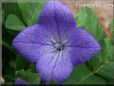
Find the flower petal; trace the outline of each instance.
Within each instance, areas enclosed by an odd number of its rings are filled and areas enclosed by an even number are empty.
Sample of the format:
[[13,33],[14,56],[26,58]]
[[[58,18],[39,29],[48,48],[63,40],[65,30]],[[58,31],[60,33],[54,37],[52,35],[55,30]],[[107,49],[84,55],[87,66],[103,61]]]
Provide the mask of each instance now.
[[40,54],[49,53],[47,52],[49,49],[53,49],[52,48],[50,40],[51,35],[45,32],[44,33],[43,27],[42,27],[38,25],[34,25],[29,27],[28,27],[24,30],[14,39],[12,44],[13,46],[17,51],[18,52],[27,60],[32,62],[36,62],[40,56]]
[[66,79],[67,79],[71,72],[73,68],[73,66],[70,59],[69,59],[67,54],[69,53],[67,52],[68,53],[63,52],[65,53],[60,52],[62,53],[56,52],[52,53],[49,53],[44,55],[38,60],[36,68],[40,75],[43,80],[46,81],[53,80],[57,82],[58,83],[60,83]]
[[43,9],[39,17],[39,25],[45,26],[47,30],[56,34],[54,35],[59,35],[60,37],[62,36],[63,38],[64,33],[66,33],[73,29],[75,26],[75,21],[73,16],[70,10],[64,5],[57,0],[50,0]]
[[71,59],[73,63],[73,64],[77,65],[75,64],[80,64],[85,62],[89,60],[91,58],[100,50],[100,46],[94,38],[88,33],[82,29],[78,28],[73,30],[67,35],[68,40],[69,39],[68,43],[69,42],[66,46],[67,46],[67,48],[69,51],[71,58]]
[[18,85],[29,85],[29,83],[24,80],[22,80],[22,79],[18,77],[17,79],[16,77],[15,84]]

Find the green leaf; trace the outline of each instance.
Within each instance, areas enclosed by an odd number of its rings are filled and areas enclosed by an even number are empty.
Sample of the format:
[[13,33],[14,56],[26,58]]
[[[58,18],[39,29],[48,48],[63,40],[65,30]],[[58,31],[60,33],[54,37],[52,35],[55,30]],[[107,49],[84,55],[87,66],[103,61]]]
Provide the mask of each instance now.
[[102,66],[102,67],[97,73],[105,77],[114,79],[114,62],[109,62],[105,64]]
[[16,61],[16,70],[19,70],[24,69],[24,62],[23,58],[22,58],[19,56],[17,56]]
[[110,23],[111,36],[111,41],[114,49],[114,19],[112,19]]
[[110,26],[111,32],[114,32],[114,19],[112,19],[110,23]]
[[76,25],[83,28],[87,31],[91,33],[97,40],[98,42],[102,42],[105,37],[105,34],[103,30],[99,24],[98,20],[94,13],[92,12],[91,8],[87,7],[82,7],[77,14],[75,18],[76,21]]
[[19,70],[21,71],[17,71],[16,73],[16,77],[19,77],[31,84],[39,84],[40,80],[40,78],[38,74],[39,73],[33,73],[29,71]]
[[32,64],[32,62],[29,67],[29,71],[30,71],[35,73],[36,71],[36,64]]
[[113,55],[113,49],[110,42],[110,38],[105,38],[104,41],[99,45],[101,45],[101,49],[99,53],[98,51],[98,54],[93,57],[89,62],[89,64],[91,67],[92,71],[93,71],[102,64],[106,64],[105,63],[110,61],[114,61],[113,57],[112,59]]
[[114,63],[114,52],[113,54],[114,50],[114,18],[113,18],[110,23],[111,36],[111,40],[110,38],[111,44],[112,56],[112,60]]
[[[9,14],[13,14],[17,16],[21,19],[22,19],[22,16],[17,3],[2,3],[2,18],[3,16],[2,20],[3,18],[2,23],[5,24],[5,21],[7,17]],[[14,1],[13,0],[13,2],[14,2]]]
[[19,31],[25,28],[25,26],[16,15],[11,14],[7,17],[5,25],[6,27],[7,28],[12,30]]
[[70,76],[63,84],[73,84],[71,83],[76,84],[105,84],[105,80],[102,79],[102,78],[95,75],[94,74],[94,73],[89,71],[85,64],[80,64],[82,65],[77,66],[73,71]]
[[30,64],[33,64],[27,61],[19,55],[17,55],[16,62],[16,69],[17,71],[22,69],[27,70],[29,70],[30,66]]
[[19,3],[19,7],[22,13],[23,17],[23,18],[25,22],[28,26],[33,24],[37,23],[39,14],[40,14],[41,9],[42,11],[43,4],[44,4],[46,0],[41,1],[29,3],[23,3],[19,2],[18,5]]
[[114,79],[106,78],[106,83],[112,85],[114,85]]
[[113,61],[114,62],[113,52],[113,48],[114,46],[111,45],[111,38],[106,38],[105,41],[105,47],[104,51],[105,55],[104,53],[105,58],[105,62]]

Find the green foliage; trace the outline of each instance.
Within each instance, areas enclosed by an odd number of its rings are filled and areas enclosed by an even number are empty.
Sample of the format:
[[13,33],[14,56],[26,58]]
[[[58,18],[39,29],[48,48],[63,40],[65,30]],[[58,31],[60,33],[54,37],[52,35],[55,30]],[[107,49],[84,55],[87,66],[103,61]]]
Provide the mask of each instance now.
[[3,3],[2,6],[2,16],[3,20],[2,18],[3,22],[1,23],[5,24],[5,21],[8,15],[12,14],[17,16],[21,18],[19,19],[22,19],[22,17],[21,13],[19,9],[18,3]]
[[111,37],[111,41],[114,48],[114,19],[112,19],[110,23],[110,27],[112,36]]
[[110,26],[111,32],[114,32],[114,19],[112,19],[110,23]]
[[19,7],[22,13],[23,17],[24,20],[27,25],[31,25],[37,23],[38,21],[37,22],[39,14],[42,8],[44,3],[45,3],[44,0],[41,2],[42,1],[35,3],[31,2],[33,3],[19,3]]
[[95,75],[94,74],[97,70],[93,72],[90,72],[85,64],[81,64],[83,65],[79,65],[76,67],[75,68],[71,75],[68,79],[68,80],[65,81],[64,84],[73,84],[71,83],[76,84],[105,84],[105,80],[102,79],[102,78]]
[[89,7],[82,7],[78,13],[77,14],[75,20],[76,18],[76,25],[80,27],[85,28],[85,30],[89,32],[90,32],[100,43],[101,39],[102,41],[105,35],[103,30],[99,24],[97,17],[95,15]]
[[29,71],[19,70],[21,71],[16,71],[16,76],[19,77],[20,77],[24,80],[30,83],[31,84],[39,84],[40,80],[38,73],[33,73]]
[[109,62],[103,65],[102,66],[102,67],[97,73],[105,77],[112,78],[110,79],[114,79],[114,62]]
[[5,25],[6,23],[6,28],[17,31],[19,31],[25,28],[25,26],[17,16],[13,15],[9,15],[6,20],[6,21]]
[[22,56],[17,55],[16,62],[16,69],[17,71],[22,69],[26,70],[29,69],[30,64],[31,63],[27,61],[21,57]]

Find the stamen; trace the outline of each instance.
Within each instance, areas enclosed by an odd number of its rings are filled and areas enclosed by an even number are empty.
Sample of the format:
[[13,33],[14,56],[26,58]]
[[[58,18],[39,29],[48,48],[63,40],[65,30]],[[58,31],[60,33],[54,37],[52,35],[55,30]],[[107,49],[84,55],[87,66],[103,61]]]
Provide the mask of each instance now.
[[65,42],[64,40],[62,44],[66,44],[68,41],[69,40],[65,40]]
[[60,51],[64,49],[64,44],[62,43],[57,43],[53,46],[55,47],[57,51]]
[[52,38],[50,39],[52,43],[58,43]]
[[61,51],[64,50],[65,46],[65,44],[69,41],[67,40],[66,40],[62,42],[58,42],[52,38],[50,39],[54,47],[57,51]]

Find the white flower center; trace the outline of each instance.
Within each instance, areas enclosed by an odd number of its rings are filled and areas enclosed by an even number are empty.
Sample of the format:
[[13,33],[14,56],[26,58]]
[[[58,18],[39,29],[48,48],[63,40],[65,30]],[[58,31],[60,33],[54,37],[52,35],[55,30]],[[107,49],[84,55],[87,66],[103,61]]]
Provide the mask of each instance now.
[[52,45],[53,43],[54,49],[55,47],[57,51],[61,51],[64,50],[65,46],[65,44],[67,41],[62,42],[58,42],[53,39],[51,39]]

